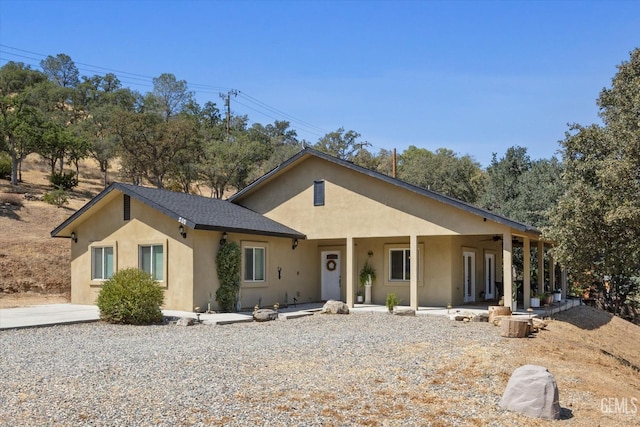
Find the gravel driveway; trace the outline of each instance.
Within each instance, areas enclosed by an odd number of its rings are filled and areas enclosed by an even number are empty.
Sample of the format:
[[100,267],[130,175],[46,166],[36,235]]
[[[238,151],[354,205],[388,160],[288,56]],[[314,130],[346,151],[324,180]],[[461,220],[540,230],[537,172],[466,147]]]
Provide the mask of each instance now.
[[334,425],[517,425],[523,420],[518,416],[498,410],[497,405],[511,370],[499,358],[515,350],[514,340],[500,339],[498,329],[486,323],[463,323],[432,316],[405,317],[374,314],[319,315],[292,320],[219,326],[200,325],[181,327],[170,324],[158,326],[120,326],[97,323],[0,332],[0,425],[100,426],[265,425],[301,426]]

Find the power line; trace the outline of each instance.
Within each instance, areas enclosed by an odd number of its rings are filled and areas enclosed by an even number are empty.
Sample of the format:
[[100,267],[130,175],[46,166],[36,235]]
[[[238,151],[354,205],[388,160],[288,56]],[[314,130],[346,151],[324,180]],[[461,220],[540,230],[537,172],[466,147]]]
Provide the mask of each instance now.
[[[236,101],[239,104],[253,111],[276,120],[280,119],[270,114],[276,114],[281,119],[285,119],[307,133],[319,136],[329,133],[329,131],[298,118],[285,112],[241,91],[237,91],[235,95],[240,97],[255,107],[252,107],[242,102]],[[78,69],[84,72],[90,72],[94,73],[106,71],[116,74],[121,82],[134,86],[147,87],[153,87],[152,81],[154,77],[136,73],[74,61]],[[38,63],[26,63],[35,67],[41,68],[39,62],[49,56],[44,54],[14,47],[2,44],[0,44],[0,53],[20,58],[28,59]],[[211,94],[220,93],[221,90],[229,93],[235,90],[227,87],[197,83],[191,83],[187,82],[188,87],[196,91],[201,94]],[[11,52],[3,49],[20,52],[22,53]],[[227,108],[228,114],[230,113],[230,108]],[[29,54],[29,56],[23,54]]]

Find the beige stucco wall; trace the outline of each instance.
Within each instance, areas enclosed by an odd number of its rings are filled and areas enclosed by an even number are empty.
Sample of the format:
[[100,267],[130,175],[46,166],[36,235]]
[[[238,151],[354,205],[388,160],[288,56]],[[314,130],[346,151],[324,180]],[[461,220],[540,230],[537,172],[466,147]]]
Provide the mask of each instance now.
[[192,279],[193,275],[193,234],[189,233],[185,240],[178,234],[178,222],[131,198],[131,220],[123,221],[123,196],[119,193],[115,196],[109,197],[91,216],[91,220],[73,224],[79,242],[72,244],[72,259],[71,263],[72,279],[71,302],[79,304],[94,304],[103,282],[91,280],[91,245],[106,246],[114,246],[115,270],[131,267],[138,267],[138,244],[164,244],[165,261],[165,280],[161,284],[165,290],[165,307],[190,311],[193,307]]

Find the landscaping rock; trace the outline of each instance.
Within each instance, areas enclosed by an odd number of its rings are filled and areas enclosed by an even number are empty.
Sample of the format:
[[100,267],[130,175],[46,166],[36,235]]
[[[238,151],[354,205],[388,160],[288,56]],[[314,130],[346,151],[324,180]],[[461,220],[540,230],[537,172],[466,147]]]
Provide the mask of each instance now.
[[185,317],[181,317],[176,323],[176,326],[190,326],[194,325],[194,319]]
[[347,304],[340,301],[330,300],[326,302],[321,311],[321,313],[330,314],[349,314],[349,308]]
[[258,309],[253,312],[253,319],[258,322],[264,322],[268,321],[277,320],[278,318],[278,312],[274,310],[270,309]]
[[488,314],[482,313],[480,313],[471,318],[471,321],[474,322],[488,322],[489,320]]
[[541,366],[531,365],[525,365],[516,369],[510,378],[500,403],[500,407],[504,409],[520,413],[534,418],[553,419],[560,419],[560,414],[559,395],[557,385],[554,378],[547,369]]

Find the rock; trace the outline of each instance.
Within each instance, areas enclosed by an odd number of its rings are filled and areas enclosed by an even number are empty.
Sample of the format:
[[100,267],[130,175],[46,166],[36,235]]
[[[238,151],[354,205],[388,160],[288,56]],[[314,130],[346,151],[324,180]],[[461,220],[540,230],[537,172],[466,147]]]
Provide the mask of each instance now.
[[190,326],[194,325],[194,319],[185,317],[181,317],[176,323],[177,326]]
[[253,319],[258,322],[264,322],[268,321],[277,320],[278,319],[278,315],[277,311],[270,309],[258,309],[253,312]]
[[398,310],[394,310],[393,313],[394,315],[403,316],[415,316],[415,310],[411,309],[402,309]]
[[472,317],[471,320],[473,322],[488,322],[489,320],[488,314],[482,313],[481,313]]
[[515,370],[509,380],[507,386],[500,402],[500,407],[504,409],[520,413],[534,418],[553,419],[560,419],[560,414],[559,395],[557,385],[554,378],[547,369],[541,366],[531,365],[524,365]]
[[326,302],[321,311],[321,313],[330,314],[349,314],[349,308],[346,303],[340,301],[330,300]]

